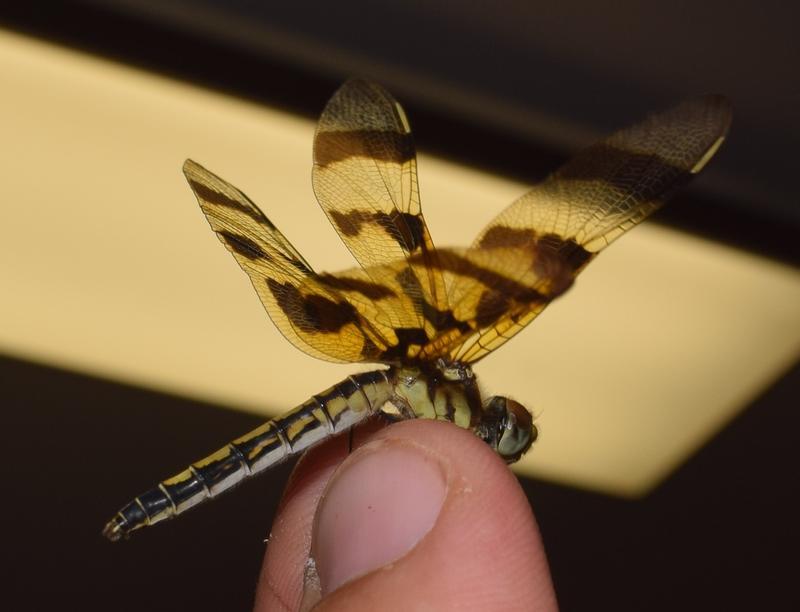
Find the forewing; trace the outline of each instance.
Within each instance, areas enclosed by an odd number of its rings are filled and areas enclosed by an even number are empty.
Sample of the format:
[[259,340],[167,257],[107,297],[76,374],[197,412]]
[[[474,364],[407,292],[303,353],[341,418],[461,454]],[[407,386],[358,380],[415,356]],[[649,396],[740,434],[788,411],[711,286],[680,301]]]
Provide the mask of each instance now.
[[340,362],[377,361],[394,343],[392,330],[376,321],[377,312],[375,304],[392,297],[393,292],[365,278],[348,279],[316,274],[300,254],[245,194],[193,161],[188,159],[184,165],[184,173],[213,230],[249,277],[269,315],[282,334],[298,348],[315,357]]
[[568,289],[579,272],[600,251],[657,209],[674,191],[702,169],[723,142],[732,117],[729,103],[720,96],[706,96],[654,115],[582,151],[560,169],[508,207],[488,224],[465,253],[448,252],[445,264],[450,299],[456,319],[469,322],[471,332],[439,339],[424,351],[473,363],[508,340],[537,316],[547,304]]
[[[400,327],[423,329],[431,338],[438,331],[441,317],[447,312],[447,294],[432,241],[421,211],[417,180],[415,149],[408,121],[399,103],[379,85],[362,80],[350,80],[335,93],[324,109],[315,135],[313,181],[316,197],[332,224],[364,270],[375,282],[386,283],[387,266],[394,270],[392,282],[409,298],[402,300],[410,307],[404,312],[385,313]],[[413,258],[422,265],[398,265]]]

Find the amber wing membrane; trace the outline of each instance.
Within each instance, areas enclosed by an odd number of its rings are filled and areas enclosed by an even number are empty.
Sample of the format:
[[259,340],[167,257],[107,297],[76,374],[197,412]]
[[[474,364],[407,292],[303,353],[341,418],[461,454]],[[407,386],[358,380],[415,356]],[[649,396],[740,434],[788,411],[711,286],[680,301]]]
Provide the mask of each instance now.
[[372,282],[369,277],[317,274],[281,233],[246,195],[192,160],[186,160],[184,173],[213,230],[249,277],[262,302],[276,326],[296,347],[313,356],[331,361],[344,362],[377,361],[397,343],[394,330],[377,322],[376,304],[393,296],[392,290]]
[[723,142],[731,120],[730,104],[722,96],[708,96],[686,102],[617,133],[577,154],[561,168],[504,210],[482,230],[468,250],[442,250],[438,256],[445,273],[454,318],[469,325],[469,332],[444,334],[423,349],[423,355],[475,362],[510,339],[536,317],[554,299],[570,287],[576,275],[600,251],[657,209],[674,191],[702,169]]
[[407,356],[412,357],[428,339],[433,337],[445,327],[448,308],[446,289],[434,247],[421,210],[417,179],[415,148],[408,121],[402,108],[392,96],[377,84],[361,80],[349,80],[335,93],[322,113],[315,136],[313,178],[314,191],[320,204],[344,242],[372,281],[391,290],[400,296],[399,300],[378,304],[380,321],[407,334],[417,334],[416,342],[407,343]]
[[315,138],[313,179],[315,192],[324,211],[362,267],[334,274],[317,274],[269,220],[242,192],[192,161],[187,161],[183,169],[214,231],[248,275],[275,324],[294,345],[313,356],[334,361],[371,361],[394,363],[442,358],[473,363],[503,344],[533,320],[553,300],[569,288],[578,272],[602,249],[654,211],[675,190],[701,170],[722,143],[731,120],[730,106],[722,96],[707,96],[659,113],[586,149],[499,214],[466,249],[435,250],[421,211],[417,186],[415,154],[407,119],[398,103],[378,85],[355,79],[344,84],[324,109]]

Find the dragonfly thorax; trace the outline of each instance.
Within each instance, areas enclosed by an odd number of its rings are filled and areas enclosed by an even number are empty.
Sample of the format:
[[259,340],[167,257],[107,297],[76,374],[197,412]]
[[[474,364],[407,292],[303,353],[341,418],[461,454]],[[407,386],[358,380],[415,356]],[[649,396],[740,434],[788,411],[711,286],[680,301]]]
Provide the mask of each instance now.
[[516,462],[531,446],[538,434],[530,413],[520,404],[508,398],[495,396],[482,403],[476,377],[468,364],[438,360],[435,364],[393,367],[389,372],[389,378],[394,387],[391,403],[404,418],[423,418],[448,421],[466,429],[470,429],[486,442],[508,463]]
[[394,396],[391,401],[405,418],[423,418],[450,421],[463,428],[471,428],[479,421],[482,410],[480,394],[475,376],[467,364],[447,364],[442,361],[438,362],[392,368],[388,375],[394,386]]

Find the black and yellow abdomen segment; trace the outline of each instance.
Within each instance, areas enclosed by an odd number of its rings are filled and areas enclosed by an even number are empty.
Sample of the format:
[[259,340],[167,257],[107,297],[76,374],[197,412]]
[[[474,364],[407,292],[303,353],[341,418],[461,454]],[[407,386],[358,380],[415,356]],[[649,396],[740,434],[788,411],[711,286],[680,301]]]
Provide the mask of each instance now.
[[275,465],[324,439],[348,429],[380,409],[393,395],[393,386],[388,380],[386,371],[381,370],[352,376],[310,399],[282,417],[271,420],[212,454],[139,496],[122,508],[106,526],[103,532],[110,540],[118,540],[134,530],[176,516],[192,507],[229,489],[244,479]]

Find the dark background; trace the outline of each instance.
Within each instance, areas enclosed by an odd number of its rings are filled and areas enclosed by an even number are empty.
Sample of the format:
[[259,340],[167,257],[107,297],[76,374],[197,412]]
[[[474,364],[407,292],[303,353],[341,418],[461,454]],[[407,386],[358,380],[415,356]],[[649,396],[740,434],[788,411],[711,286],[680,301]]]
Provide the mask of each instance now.
[[[731,94],[737,109],[733,133],[704,188],[666,208],[656,219],[794,264],[800,259],[796,169],[800,131],[797,39],[788,3],[751,10],[737,3],[670,3],[670,11],[623,3],[602,9],[578,2],[561,9],[529,3],[382,3],[378,9],[354,1],[278,8],[255,2],[61,2],[56,9],[26,6],[0,10],[0,25],[314,117],[343,77],[356,73],[376,77],[395,91],[412,114],[420,148],[530,182],[563,159],[566,151],[583,138],[691,94],[713,89]],[[0,360],[5,419],[0,429],[4,582],[6,609],[163,610],[249,609],[271,517],[291,466],[280,468],[203,509],[116,546],[101,540],[100,529],[118,505],[166,474],[256,425],[257,417],[7,358]],[[800,610],[797,582],[798,500],[800,367],[796,366],[644,500],[627,501],[533,480],[523,482],[541,527],[562,609],[667,610]]]

